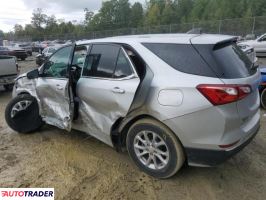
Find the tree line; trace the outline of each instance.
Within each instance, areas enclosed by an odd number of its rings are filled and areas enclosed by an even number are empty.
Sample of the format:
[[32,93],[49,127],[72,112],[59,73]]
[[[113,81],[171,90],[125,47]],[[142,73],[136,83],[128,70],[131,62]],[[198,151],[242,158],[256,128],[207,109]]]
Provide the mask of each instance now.
[[70,21],[67,22],[63,19],[57,19],[54,15],[50,16],[46,15],[43,10],[39,8],[33,11],[31,23],[24,26],[17,24],[14,27],[14,31],[7,33],[3,33],[0,29],[0,35],[20,37],[30,36],[34,40],[40,40],[45,38],[49,39],[49,36],[53,37],[57,35],[65,35],[69,34],[76,35],[81,35],[90,32],[124,28],[134,28],[146,26],[153,26],[171,24],[176,24],[192,22],[197,22],[209,20],[219,20],[233,18],[247,18],[255,16],[266,16],[266,5],[265,0],[148,0],[144,5],[137,2],[132,4],[127,0],[111,0],[102,2],[102,7],[96,12],[91,11],[89,8],[84,8],[84,22]]

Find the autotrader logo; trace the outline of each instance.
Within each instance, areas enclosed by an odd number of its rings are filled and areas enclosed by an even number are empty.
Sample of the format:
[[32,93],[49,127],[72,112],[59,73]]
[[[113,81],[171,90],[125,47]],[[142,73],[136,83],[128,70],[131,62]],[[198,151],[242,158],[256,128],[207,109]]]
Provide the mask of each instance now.
[[0,188],[0,200],[54,200],[54,188]]

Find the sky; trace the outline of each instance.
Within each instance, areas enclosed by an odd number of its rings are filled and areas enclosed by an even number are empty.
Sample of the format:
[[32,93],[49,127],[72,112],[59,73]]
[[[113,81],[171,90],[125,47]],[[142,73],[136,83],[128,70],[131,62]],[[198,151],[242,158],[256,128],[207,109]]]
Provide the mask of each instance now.
[[[101,6],[102,0],[2,0],[0,8],[0,30],[5,32],[12,31],[15,24],[19,24],[23,25],[28,24],[31,22],[32,11],[37,8],[42,8],[45,14],[50,15],[54,14],[58,20],[63,18],[67,21],[71,21],[75,20],[78,22],[84,20],[84,14],[83,9],[86,8],[93,11],[97,11]],[[144,3],[146,0],[130,0],[131,3],[138,2]]]

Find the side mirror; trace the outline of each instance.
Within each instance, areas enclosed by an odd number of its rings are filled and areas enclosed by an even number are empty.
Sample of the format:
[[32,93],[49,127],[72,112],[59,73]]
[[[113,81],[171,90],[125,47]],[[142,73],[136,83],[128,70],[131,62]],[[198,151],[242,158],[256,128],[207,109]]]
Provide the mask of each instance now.
[[27,73],[27,78],[30,79],[35,79],[39,77],[39,71],[40,70],[36,69],[34,70],[33,70]]

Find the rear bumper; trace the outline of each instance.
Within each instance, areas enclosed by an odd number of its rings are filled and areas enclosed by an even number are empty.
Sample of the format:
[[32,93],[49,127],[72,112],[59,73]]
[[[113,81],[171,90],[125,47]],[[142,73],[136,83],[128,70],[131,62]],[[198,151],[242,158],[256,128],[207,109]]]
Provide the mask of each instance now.
[[192,166],[214,166],[218,165],[222,163],[236,154],[249,144],[253,139],[255,137],[259,130],[260,126],[258,126],[248,139],[244,142],[235,148],[231,150],[225,151],[227,150],[209,150],[205,149],[189,148],[185,148],[185,149],[187,156],[188,164]]

